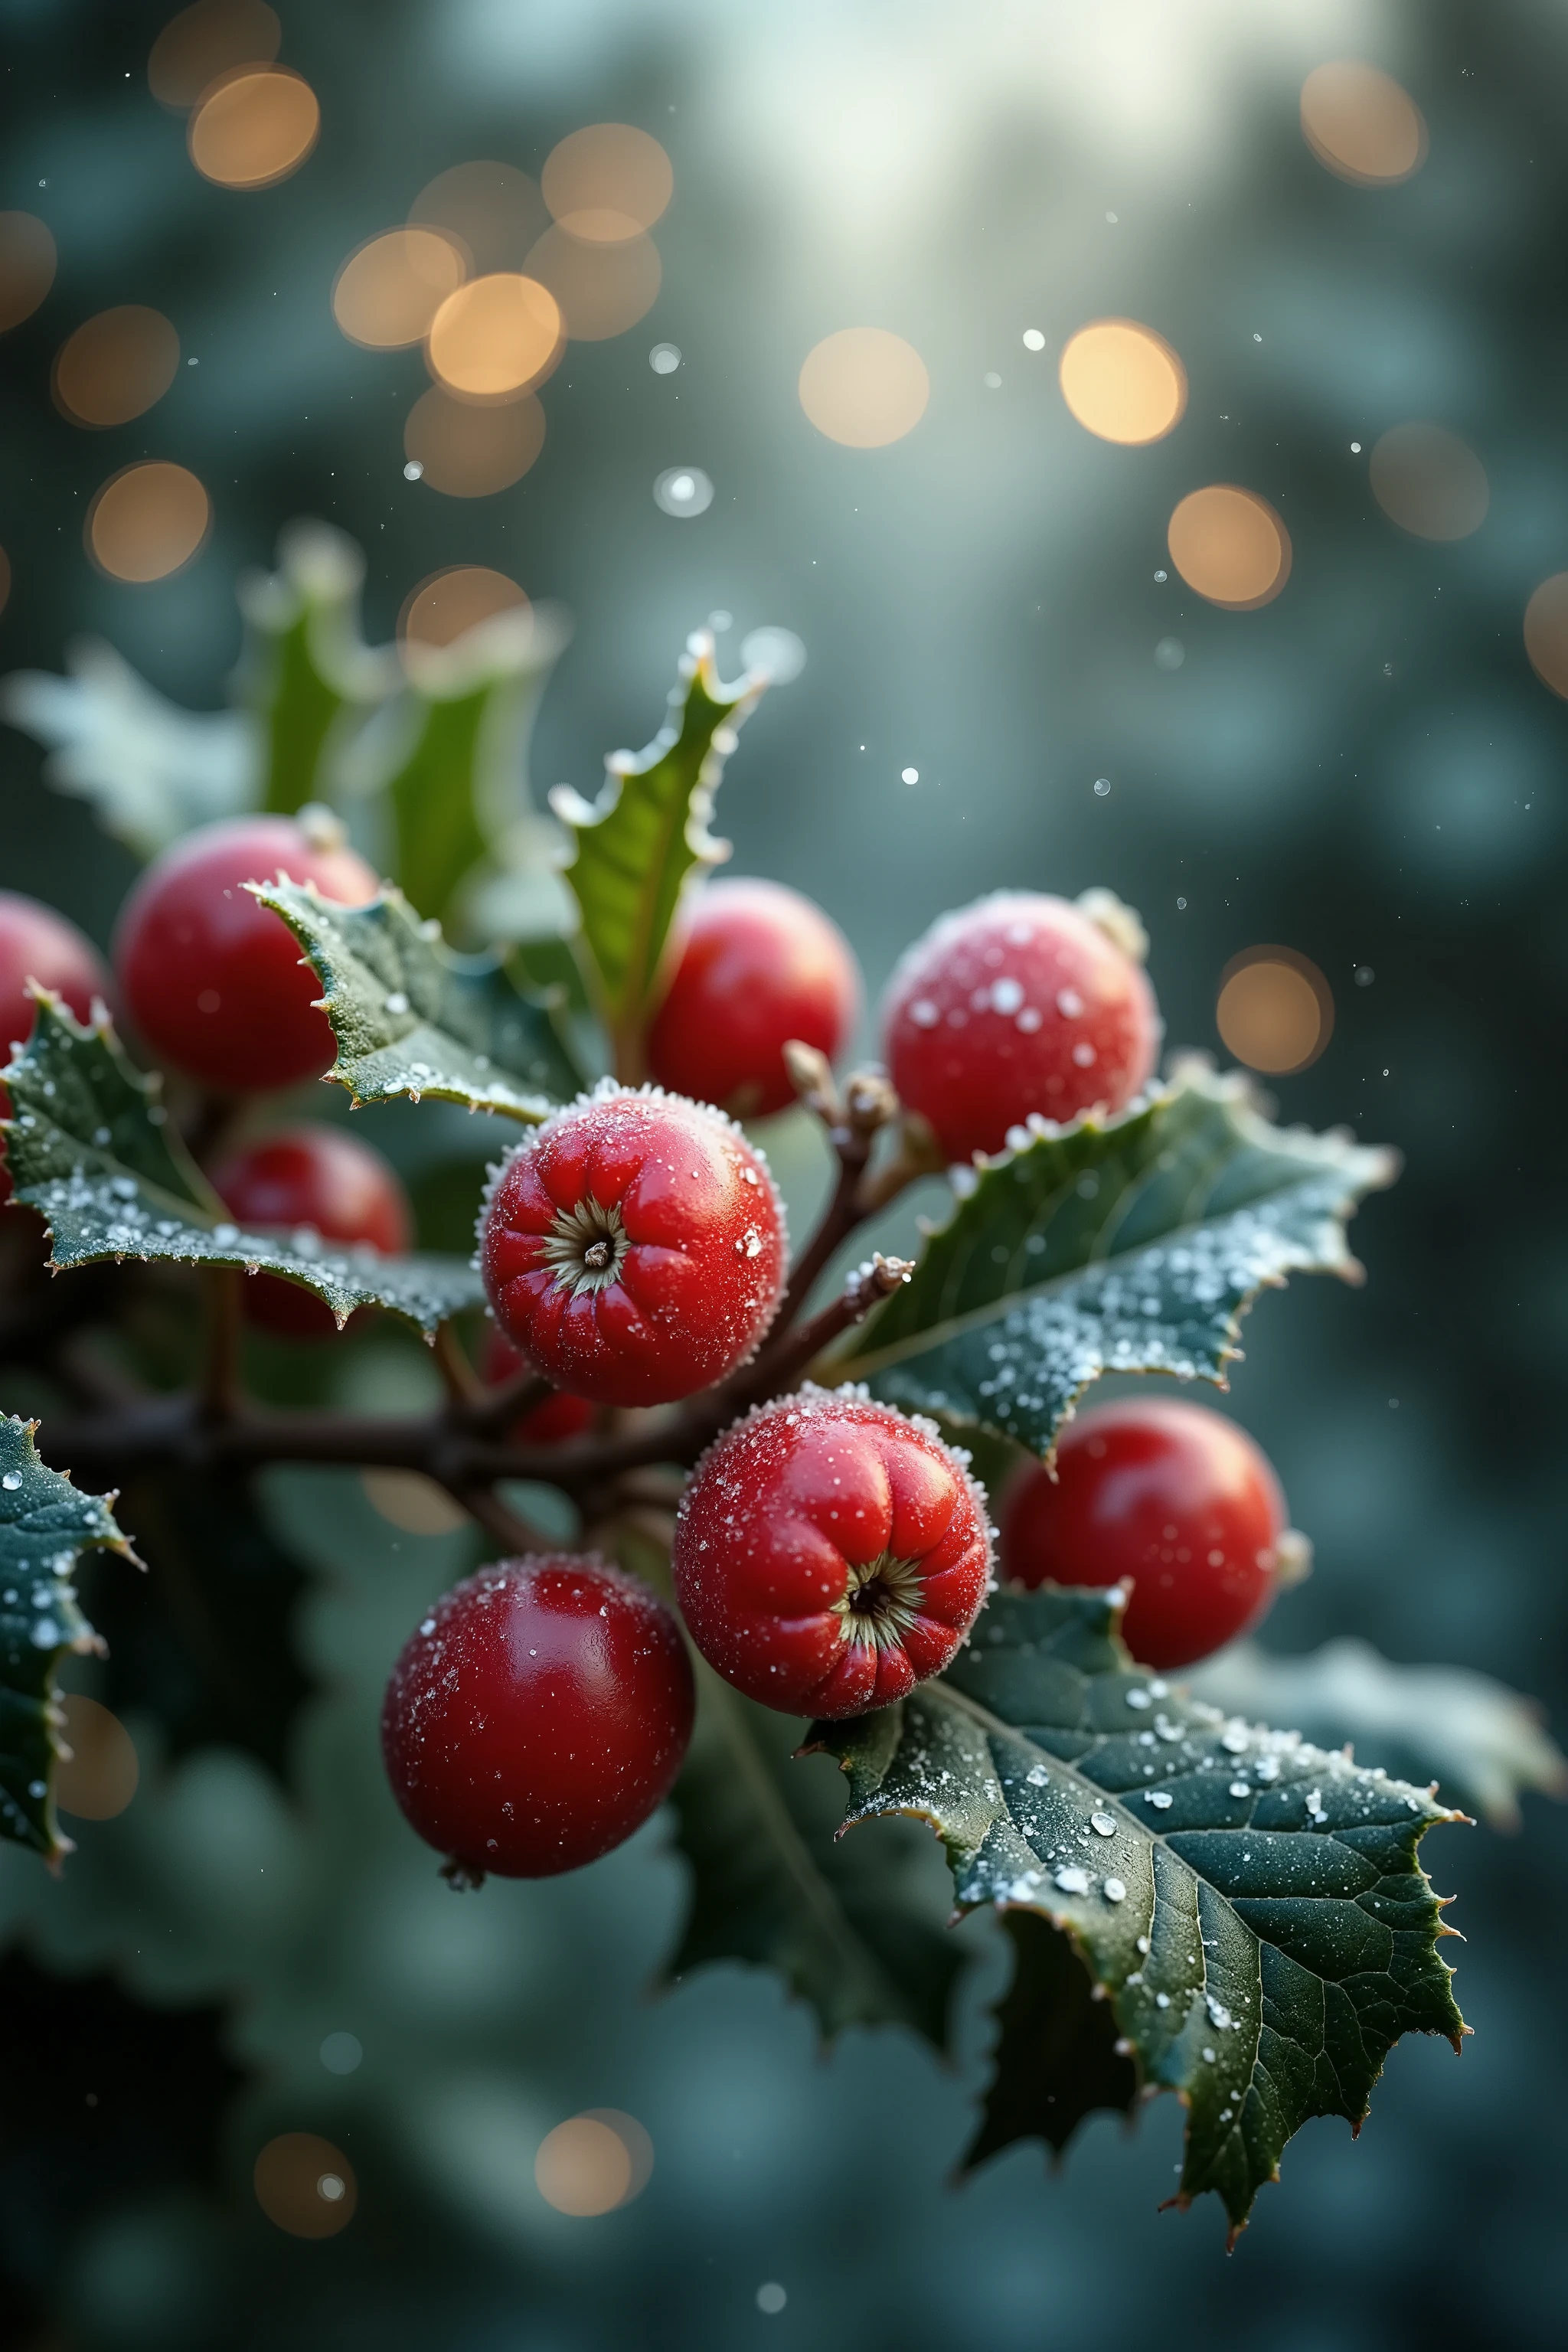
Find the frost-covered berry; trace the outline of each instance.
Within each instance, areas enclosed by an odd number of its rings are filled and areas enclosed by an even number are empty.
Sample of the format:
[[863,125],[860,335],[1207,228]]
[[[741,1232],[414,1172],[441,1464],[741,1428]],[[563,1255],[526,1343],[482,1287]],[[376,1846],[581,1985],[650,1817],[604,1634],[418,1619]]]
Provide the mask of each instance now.
[[382,1716],[383,1759],[396,1801],[421,1838],[449,1857],[454,1875],[470,1884],[483,1876],[544,1877],[579,1867],[623,1843],[656,1810],[676,1778],[689,1738],[695,1698],[689,1658],[671,1613],[646,1586],[595,1559],[576,1556],[528,1556],[490,1566],[456,1586],[435,1604],[405,1647],[389,1679]]
[[716,1670],[749,1696],[783,1711],[837,1718],[890,1704],[950,1663],[984,1602],[990,1576],[990,1533],[982,1494],[933,1428],[853,1391],[806,1390],[763,1407],[721,1437],[700,1463],[680,1505],[673,1558],[677,1596],[696,1644]]
[[1163,1670],[1192,1664],[1236,1637],[1266,1612],[1279,1585],[1303,1574],[1310,1555],[1305,1538],[1287,1528],[1286,1502],[1272,1467],[1250,1436],[1221,1414],[1184,1401],[1149,1399],[1096,1407],[1068,1424],[1058,1444],[1055,1479],[1042,1465],[1025,1470],[1006,1496],[1000,1528],[1002,1574],[1010,1582],[1103,1588],[1124,1580],[1133,1587],[1122,1626],[1127,1644],[1140,1662]]
[[[280,1229],[289,1234],[306,1227],[327,1242],[343,1244],[367,1244],[384,1255],[400,1255],[411,1246],[414,1222],[408,1199],[395,1171],[376,1150],[341,1128],[304,1124],[267,1137],[226,1159],[210,1171],[215,1188],[232,1215],[246,1226]],[[337,1327],[326,1304],[301,1286],[279,1276],[260,1273],[247,1279],[242,1295],[247,1318],[259,1327],[288,1338],[318,1339],[334,1336]]]
[[707,884],[679,919],[675,969],[647,1039],[648,1069],[658,1084],[742,1117],[758,1117],[784,1109],[796,1098],[782,1051],[790,1039],[802,1041],[833,1060],[845,1045],[860,1006],[859,977],[852,950],[837,928],[809,898],[767,880],[727,879]]
[[721,1113],[679,1097],[606,1085],[558,1114],[514,1150],[492,1187],[479,1227],[479,1265],[497,1322],[527,1360],[559,1388],[610,1404],[649,1405],[680,1399],[720,1380],[752,1352],[775,1312],[785,1270],[784,1214],[764,1160]]
[[1089,893],[1078,905],[1043,894],[1007,891],[942,918],[906,952],[894,971],[884,1003],[884,1052],[894,1085],[905,1105],[929,1121],[950,1161],[966,1162],[975,1151],[998,1152],[1032,1113],[1063,1124],[1094,1107],[1114,1113],[1137,1095],[1154,1069],[1161,1033],[1156,1003],[1141,961],[1145,944],[1135,917],[1105,892]]
[[321,990],[285,923],[243,887],[247,881],[314,883],[326,898],[353,906],[374,898],[379,883],[369,865],[324,826],[309,830],[289,817],[253,815],[210,824],[184,836],[155,859],[135,885],[121,912],[115,940],[115,962],[128,1009],[143,1038],[160,1057],[212,1088],[225,1092],[271,1091],[322,1074],[334,1057],[333,1035],[323,1013],[315,1007]]

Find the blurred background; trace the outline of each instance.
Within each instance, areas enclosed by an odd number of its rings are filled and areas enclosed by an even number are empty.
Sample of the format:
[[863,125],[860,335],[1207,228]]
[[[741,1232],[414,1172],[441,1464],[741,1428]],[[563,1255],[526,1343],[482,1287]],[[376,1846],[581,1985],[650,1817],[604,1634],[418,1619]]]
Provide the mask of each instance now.
[[[873,1000],[900,947],[942,909],[999,885],[1113,888],[1142,910],[1170,1039],[1257,1068],[1284,1116],[1398,1146],[1407,1173],[1356,1223],[1368,1288],[1308,1283],[1256,1308],[1226,1404],[1273,1455],[1318,1566],[1266,1629],[1283,1656],[1352,1634],[1394,1661],[1477,1667],[1563,1711],[1568,1249],[1561,1215],[1568,457],[1562,416],[1568,18],[1543,0],[1005,0],[980,11],[933,0],[210,0],[181,16],[133,0],[2,0],[0,669],[31,674],[0,737],[1,881],[52,900],[103,943],[174,771],[203,814],[245,797],[237,585],[307,516],[363,547],[365,636],[427,646],[523,597],[573,625],[532,728],[532,782],[595,789],[605,752],[652,735],[687,633],[710,624],[727,676],[764,656],[779,680],[746,729],[717,814],[740,873],[771,873],[820,899],[855,940]],[[679,1934],[687,1882],[665,1819],[577,1877],[454,1901],[384,1792],[373,1731],[384,1672],[422,1605],[481,1555],[430,1493],[302,1470],[268,1477],[258,1517],[192,1551],[233,1565],[249,1680],[219,1706],[161,1602],[89,1584],[111,1664],[72,1667],[85,1776],[64,1880],[0,1851],[0,2344],[45,2352],[258,2346],[591,2352],[603,2346],[1116,2345],[1204,2330],[1284,2351],[1561,2341],[1565,1816],[1527,1793],[1520,1828],[1436,1832],[1425,1860],[1455,1907],[1467,2046],[1399,2045],[1363,2134],[1310,2125],[1228,2262],[1218,2210],[1164,2214],[1182,2119],[1172,2103],[1088,2125],[1058,2172],[1023,2146],[954,2189],[1005,1968],[993,1922],[973,1919],[953,2066],[901,2030],[850,2031],[830,2054],[772,1976],[726,1964],[654,1990]],[[489,1137],[442,1112],[374,1115],[438,1244],[458,1246]],[[373,1335],[331,1377],[360,1402],[417,1404],[431,1376],[417,1347]],[[561,314],[486,315],[486,282],[526,265]],[[810,1138],[784,1122],[764,1136],[799,1201],[821,1181]],[[42,782],[45,737],[73,791]]]

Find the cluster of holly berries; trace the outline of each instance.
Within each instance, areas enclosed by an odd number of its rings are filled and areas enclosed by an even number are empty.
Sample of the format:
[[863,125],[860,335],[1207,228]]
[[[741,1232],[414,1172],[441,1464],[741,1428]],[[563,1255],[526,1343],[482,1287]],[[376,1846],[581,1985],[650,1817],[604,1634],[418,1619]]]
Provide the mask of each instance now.
[[[531,1368],[551,1388],[516,1427],[520,1441],[570,1444],[601,1411],[666,1407],[721,1382],[763,1347],[784,1292],[788,1259],[781,1204],[764,1160],[729,1114],[765,1118],[795,1099],[784,1048],[795,1040],[833,1060],[858,1020],[860,990],[850,948],[822,910],[779,885],[710,882],[684,908],[647,1052],[654,1086],[603,1085],[527,1136],[491,1181],[479,1223],[479,1262],[494,1318],[488,1378]],[[993,1538],[984,1495],[937,1429],[853,1390],[805,1387],[753,1410],[710,1445],[684,1488],[673,1546],[674,1588],[689,1637],[711,1667],[749,1697],[791,1714],[836,1718],[893,1704],[952,1661],[992,1588]],[[645,1822],[668,1791],[688,1746],[694,1711],[693,1669],[675,1616],[647,1586],[593,1558],[567,1554],[506,1560],[463,1581],[433,1607],[395,1664],[383,1713],[384,1759],[398,1803],[458,1881],[552,1874],[604,1854]],[[1040,1122],[1121,1110],[1151,1078],[1162,1033],[1136,919],[1103,892],[1079,901],[1008,892],[942,919],[907,953],[889,984],[882,1035],[891,1084],[952,1165],[1026,1143]],[[1001,1499],[1001,1572],[1022,1584],[1128,1585],[1127,1640],[1155,1668],[1188,1664],[1231,1638],[1266,1609],[1291,1549],[1279,1482],[1252,1441],[1217,1413],[1169,1401],[1102,1407],[1068,1428],[1052,1470],[1027,1465]],[[141,1043],[213,1094],[267,1093],[325,1071],[334,1042],[289,934],[243,885],[286,876],[350,905],[374,897],[377,878],[331,825],[307,817],[226,822],[189,835],[149,867],[127,900],[115,942],[116,995]],[[211,1170],[216,1190],[242,1221],[397,1251],[409,1243],[409,1207],[391,1167],[341,1129],[312,1124],[266,1136]],[[58,990],[82,1017],[110,984],[89,944],[49,908],[0,894],[0,1006],[26,1029],[28,976]],[[331,1333],[328,1310],[293,1285],[261,1275],[247,1286],[253,1318],[296,1338]]]

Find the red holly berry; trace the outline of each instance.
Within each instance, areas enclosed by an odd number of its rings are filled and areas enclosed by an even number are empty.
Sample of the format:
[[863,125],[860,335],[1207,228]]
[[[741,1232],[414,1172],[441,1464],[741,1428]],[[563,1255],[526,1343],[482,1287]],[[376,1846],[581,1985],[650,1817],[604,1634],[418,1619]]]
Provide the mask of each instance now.
[[578,1867],[617,1846],[655,1811],[674,1780],[689,1742],[695,1702],[690,1663],[671,1612],[645,1586],[593,1559],[546,1555],[505,1560],[462,1581],[437,1603],[405,1646],[388,1683],[382,1717],[383,1755],[395,1796],[412,1826],[472,1884],[487,1874],[542,1878]]
[[[268,1137],[225,1160],[211,1171],[213,1184],[233,1216],[246,1226],[293,1230],[308,1226],[327,1242],[368,1244],[386,1255],[400,1255],[411,1246],[414,1224],[408,1199],[395,1171],[377,1151],[341,1129],[321,1125],[302,1125]],[[247,1319],[278,1335],[302,1339],[331,1337],[338,1327],[324,1302],[284,1278],[262,1274],[247,1280],[243,1295]]]
[[700,1463],[680,1504],[673,1557],[676,1593],[695,1643],[711,1665],[749,1696],[784,1712],[838,1717],[889,1705],[949,1664],[971,1627],[988,1590],[992,1542],[982,1494],[929,1423],[913,1421],[851,1389],[827,1392],[809,1387],[759,1410],[719,1439]]
[[648,1405],[679,1399],[721,1379],[753,1350],[775,1311],[784,1273],[784,1216],[763,1160],[721,1112],[679,1097],[606,1085],[555,1116],[513,1152],[493,1185],[480,1225],[479,1264],[493,1311],[504,1332],[547,1379],[576,1394],[618,1405]]
[[1024,1471],[1006,1496],[1000,1531],[1004,1578],[1033,1588],[1042,1582],[1102,1588],[1126,1580],[1133,1585],[1122,1628],[1129,1647],[1141,1662],[1163,1671],[1191,1664],[1232,1640],[1267,1611],[1279,1584],[1303,1574],[1309,1555],[1305,1538],[1286,1528],[1286,1503],[1272,1467],[1252,1439],[1221,1414],[1191,1402],[1153,1399],[1105,1405],[1084,1413],[1068,1427],[1058,1443],[1055,1478],[1041,1465]]
[[[90,1018],[93,997],[109,998],[109,973],[92,943],[56,909],[22,894],[0,889],[0,1066],[31,1037],[37,1005],[26,986],[32,979],[59,993],[83,1024]],[[9,1200],[13,1185],[4,1162],[4,1141],[0,1138],[0,1203]],[[9,1118],[11,1110],[7,1091],[0,1087],[0,1118]]]
[[208,1087],[226,1092],[273,1089],[322,1074],[335,1051],[330,1025],[315,1005],[321,989],[281,918],[258,903],[243,887],[247,881],[313,882],[327,898],[353,906],[373,898],[379,886],[374,873],[352,848],[282,816],[255,815],[210,824],[183,838],[157,858],[135,885],[120,916],[114,955],[127,1005],[143,1036],[159,1055]]
[[[509,1440],[519,1445],[552,1444],[586,1433],[595,1410],[588,1399],[556,1391],[519,1416],[508,1428]],[[488,1335],[483,1363],[483,1379],[493,1387],[528,1369],[527,1360],[499,1329],[491,1327]]]
[[884,1005],[885,1055],[894,1085],[905,1105],[929,1121],[950,1161],[966,1162],[975,1151],[998,1152],[1032,1113],[1063,1124],[1093,1107],[1114,1113],[1138,1093],[1154,1068],[1161,1031],[1154,996],[1142,967],[1142,934],[1134,918],[1106,893],[1094,893],[1076,906],[1053,896],[1001,892],[942,919],[900,959]]
[[796,1097],[782,1055],[784,1043],[795,1038],[836,1058],[854,1024],[861,1002],[858,970],[849,943],[826,915],[802,895],[771,881],[728,879],[708,884],[690,904],[679,925],[675,971],[647,1037],[648,1069],[658,1083],[742,1117],[759,1117],[785,1108]]

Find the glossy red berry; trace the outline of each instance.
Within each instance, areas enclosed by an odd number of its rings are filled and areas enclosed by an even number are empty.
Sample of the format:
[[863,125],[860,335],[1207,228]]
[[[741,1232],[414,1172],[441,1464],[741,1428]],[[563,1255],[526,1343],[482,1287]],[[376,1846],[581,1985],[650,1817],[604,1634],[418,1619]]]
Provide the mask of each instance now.
[[[308,1227],[329,1243],[367,1244],[384,1255],[399,1255],[412,1246],[413,1215],[400,1179],[381,1154],[341,1128],[303,1125],[273,1134],[222,1160],[211,1172],[213,1184],[233,1216],[244,1226],[294,1231]],[[317,1339],[333,1336],[337,1327],[327,1305],[296,1284],[262,1273],[247,1279],[243,1295],[247,1317],[258,1327],[288,1338]]]
[[568,1556],[528,1557],[497,1563],[458,1584],[435,1605],[404,1648],[388,1684],[382,1717],[383,1756],[395,1796],[412,1826],[471,1883],[486,1874],[542,1878],[578,1867],[617,1846],[654,1811],[676,1778],[689,1741],[695,1706],[691,1665],[672,1613],[645,1586],[595,1559]]
[[162,1058],[209,1087],[225,1092],[275,1089],[322,1074],[333,1059],[333,1039],[324,1014],[314,1009],[321,989],[282,919],[256,901],[243,887],[247,881],[314,882],[324,897],[348,905],[364,903],[379,887],[374,870],[348,846],[313,838],[290,818],[254,815],[207,825],[178,841],[152,864],[128,897],[116,933],[114,960],[129,1010],[146,1042]]
[[928,1120],[950,1161],[966,1163],[975,1151],[998,1152],[1032,1113],[1063,1124],[1095,1107],[1114,1113],[1138,1094],[1154,1068],[1162,1032],[1155,1000],[1138,957],[1142,936],[1135,919],[1105,893],[1091,894],[1088,907],[1037,893],[1006,892],[943,917],[905,953],[892,976],[884,1006],[884,1051],[892,1081],[904,1105]]
[[[511,1423],[506,1434],[512,1443],[524,1445],[557,1444],[586,1433],[595,1410],[589,1399],[557,1391],[546,1396]],[[486,1382],[495,1387],[530,1368],[526,1360],[498,1328],[491,1327],[487,1339],[482,1372]]]
[[616,1405],[649,1405],[680,1399],[722,1378],[753,1349],[774,1313],[785,1271],[783,1209],[763,1160],[721,1112],[657,1090],[605,1087],[563,1110],[516,1150],[494,1183],[480,1225],[479,1263],[492,1309],[503,1331],[549,1381],[577,1394]]
[[785,1712],[838,1717],[889,1705],[950,1663],[986,1598],[992,1546],[983,1496],[933,1428],[853,1391],[806,1390],[772,1403],[730,1430],[704,1455],[681,1500],[673,1558],[676,1593],[695,1643],[710,1664],[746,1696]]
[[[32,979],[58,992],[83,1024],[89,1019],[94,996],[107,1000],[110,991],[108,971],[89,940],[58,911],[23,894],[0,889],[0,1067],[31,1036],[37,1006],[26,985]],[[10,1200],[12,1181],[4,1162],[4,1139],[0,1137],[0,1203]],[[0,1118],[11,1116],[7,1091],[0,1086]]]
[[1001,1524],[1002,1574],[1010,1582],[1101,1587],[1126,1580],[1133,1586],[1123,1624],[1124,1638],[1139,1662],[1163,1670],[1192,1664],[1235,1638],[1267,1611],[1279,1584],[1304,1572],[1306,1540],[1286,1528],[1286,1503],[1272,1467],[1249,1435],[1217,1412],[1184,1401],[1150,1399],[1106,1405],[1083,1413],[1066,1429],[1058,1444],[1055,1480],[1042,1465],[1025,1470],[1007,1494]]
[[647,1038],[648,1071],[660,1085],[746,1118],[777,1112],[796,1099],[782,1051],[786,1042],[797,1038],[833,1060],[842,1049],[858,1014],[860,992],[858,967],[845,936],[816,905],[794,890],[766,880],[728,879],[709,883],[689,903],[679,922],[675,971]]

